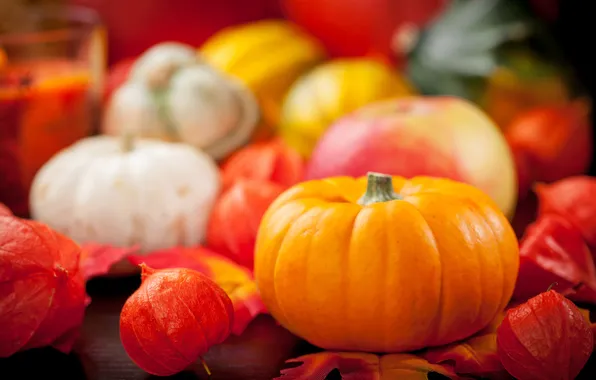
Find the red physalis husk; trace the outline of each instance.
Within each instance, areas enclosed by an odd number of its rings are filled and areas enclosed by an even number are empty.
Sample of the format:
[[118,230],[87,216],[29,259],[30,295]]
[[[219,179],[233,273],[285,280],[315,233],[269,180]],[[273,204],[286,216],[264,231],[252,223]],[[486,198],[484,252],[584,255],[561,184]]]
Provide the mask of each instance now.
[[138,290],[129,297],[122,309],[120,319],[120,337],[125,350],[129,356],[140,368],[153,375],[168,376],[182,371],[197,360],[208,351],[211,346],[222,343],[231,333],[234,314],[232,303],[225,291],[204,275],[191,269],[179,268],[155,270],[141,263],[142,271],[142,283]]
[[592,155],[592,132],[589,120],[589,103],[583,99],[579,99],[564,105],[555,105],[539,107],[520,114],[506,129],[506,136],[514,154],[518,171],[518,182],[520,193],[520,198],[523,198],[533,182],[551,182],[572,176],[583,174],[589,166]]
[[502,323],[497,330],[497,351],[502,364],[507,371],[518,380],[532,380],[536,379],[551,380],[572,380],[579,374],[592,353],[594,344],[594,339],[589,322],[579,309],[569,300],[553,290],[549,290],[508,311]]
[[262,301],[253,278],[252,272],[221,255],[202,247],[175,247],[167,250],[154,252],[145,256],[141,255],[132,255],[128,257],[129,261],[134,264],[145,263],[155,269],[176,268],[189,268],[200,272],[208,277],[224,289],[232,301],[235,315],[232,334],[238,335],[242,333],[248,325],[257,315],[267,313],[266,308]]
[[589,247],[596,250],[596,178],[585,176],[576,176],[561,180],[549,185],[542,184],[536,185],[536,190],[539,200],[539,215],[554,214],[560,215],[575,226],[582,234]]
[[321,352],[302,356],[286,361],[287,364],[300,363],[297,367],[283,369],[277,379],[294,380],[325,380],[330,373],[337,369],[341,375],[342,379],[353,380],[427,380],[431,373],[443,375],[450,379],[455,380],[462,379],[447,365],[432,364],[420,357],[409,354],[392,354],[380,356],[374,354],[341,352]]
[[[119,272],[116,270],[117,264],[127,257],[140,251],[140,246],[136,245],[131,247],[116,247],[109,245],[94,243],[88,243],[82,244],[82,251],[80,267],[84,278],[87,279],[108,274],[114,272]],[[128,269],[123,269],[124,273],[129,274]],[[126,261],[125,261],[126,265],[131,265]]]
[[224,189],[228,188],[239,179],[243,178],[270,181],[278,184],[286,188],[291,186],[303,180],[304,174],[304,162],[299,153],[290,147],[277,137],[269,141],[254,143],[249,145],[236,152],[225,161],[221,168],[222,180]]
[[244,179],[240,179],[219,197],[215,205],[210,218],[207,230],[207,246],[252,270],[254,265],[254,249],[258,228],[263,215],[271,203],[283,190],[282,186],[268,181]]
[[0,357],[7,357],[19,351],[50,345],[63,352],[70,352],[78,333],[88,301],[85,291],[85,282],[79,267],[81,251],[79,246],[71,240],[40,223],[3,215],[0,219]]
[[569,293],[573,299],[584,302],[596,303],[596,270],[591,253],[580,231],[563,217],[556,214],[545,214],[529,227],[520,243],[520,267],[513,298],[517,300],[524,300],[537,295],[554,283],[554,288],[560,292]]

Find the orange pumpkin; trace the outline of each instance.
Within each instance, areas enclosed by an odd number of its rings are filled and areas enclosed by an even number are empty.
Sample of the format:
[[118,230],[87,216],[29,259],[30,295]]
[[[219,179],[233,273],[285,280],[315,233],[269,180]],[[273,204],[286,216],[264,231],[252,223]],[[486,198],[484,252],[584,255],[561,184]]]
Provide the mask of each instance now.
[[274,201],[263,217],[258,233],[255,251],[255,276],[263,301],[273,316],[291,332],[324,349],[378,352],[401,352],[442,345],[468,337],[486,327],[506,306],[513,292],[519,265],[519,251],[516,237],[508,221],[488,195],[469,185],[445,179],[416,176],[412,180],[369,172],[368,178],[338,177],[304,182],[287,190]]
[[254,143],[243,148],[232,155],[222,166],[222,175],[223,187],[227,188],[233,184],[236,180],[243,178],[248,179],[265,180],[273,182],[286,187],[292,186],[303,179],[304,171],[304,162],[298,152],[288,146],[279,137],[268,141]]

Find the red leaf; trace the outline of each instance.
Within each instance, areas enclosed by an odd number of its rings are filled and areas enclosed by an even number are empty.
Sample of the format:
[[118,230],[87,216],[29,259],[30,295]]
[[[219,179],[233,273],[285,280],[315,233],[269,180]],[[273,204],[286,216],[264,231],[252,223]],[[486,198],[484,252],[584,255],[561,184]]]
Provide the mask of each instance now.
[[497,354],[496,333],[496,329],[503,319],[504,314],[500,314],[487,328],[475,335],[461,342],[442,347],[432,348],[424,352],[422,356],[432,364],[452,365],[455,372],[459,375],[471,376],[484,378],[497,379],[509,379],[511,378],[504,369]]
[[427,380],[430,373],[437,373],[452,379],[461,379],[449,367],[432,364],[417,356],[408,354],[393,354],[381,356],[365,353],[329,352],[323,352],[314,354],[306,355],[286,361],[286,363],[301,363],[298,367],[283,369],[280,376],[276,378],[290,380],[295,379],[324,380],[333,370],[337,369],[344,380]]
[[537,296],[518,306],[507,311],[505,318],[497,330],[497,340],[498,354],[505,369],[518,380],[551,379],[574,379],[579,373],[591,355],[594,347],[594,339],[589,322],[586,317],[572,302],[553,290],[550,290]]
[[584,285],[572,297],[577,300],[596,303],[596,271],[590,251],[585,243],[581,233],[576,227],[561,216],[554,214],[546,214],[538,219],[535,223],[528,228],[524,237],[520,243],[520,266],[518,278],[513,298],[524,300],[541,293],[547,289],[551,284],[556,283],[554,288],[560,292],[569,292],[580,283]]
[[93,277],[104,275],[109,273],[113,265],[119,262],[128,256],[139,251],[140,246],[136,246],[123,248],[94,243],[87,243],[81,246],[82,252],[80,265],[83,276],[87,280]]
[[235,310],[233,333],[237,335],[241,334],[252,320],[258,315],[267,312],[258,292],[251,272],[227,258],[202,247],[189,248],[185,247],[177,247],[155,252],[148,255],[132,255],[128,257],[130,262],[137,265],[144,263],[155,269],[176,268],[187,268],[196,270],[204,274],[224,289],[232,301]]

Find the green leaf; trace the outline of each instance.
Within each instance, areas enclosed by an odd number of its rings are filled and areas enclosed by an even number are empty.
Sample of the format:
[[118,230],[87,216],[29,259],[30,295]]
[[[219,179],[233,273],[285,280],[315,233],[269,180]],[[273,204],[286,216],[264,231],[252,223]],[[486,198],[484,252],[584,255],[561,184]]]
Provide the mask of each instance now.
[[411,80],[419,87],[422,92],[432,94],[439,93],[470,97],[479,90],[478,84],[458,83],[463,77],[481,79],[491,74],[499,66],[499,48],[506,44],[523,41],[536,33],[537,27],[527,9],[519,1],[505,0],[453,0],[444,12],[425,30],[421,34],[409,57],[407,73]]

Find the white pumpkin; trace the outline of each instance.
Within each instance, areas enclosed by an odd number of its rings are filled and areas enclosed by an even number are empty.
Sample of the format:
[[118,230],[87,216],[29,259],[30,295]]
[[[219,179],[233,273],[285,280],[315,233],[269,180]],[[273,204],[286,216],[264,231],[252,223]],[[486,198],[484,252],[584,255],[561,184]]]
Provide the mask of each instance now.
[[200,243],[204,238],[209,215],[221,187],[218,168],[210,156],[185,144],[164,142],[157,140],[135,140],[129,148],[122,144],[124,139],[110,136],[97,136],[84,139],[61,151],[42,167],[34,179],[30,196],[31,216],[80,243],[94,242],[119,246],[130,246],[139,244],[145,253],[178,245],[191,246]]
[[222,159],[235,150],[249,141],[258,122],[259,114],[257,101],[250,91],[237,80],[219,72],[204,62],[193,47],[177,43],[163,43],[155,46],[144,53],[134,64],[128,79],[112,96],[104,115],[103,130],[105,134],[118,135],[127,132],[140,136],[187,143],[206,152],[216,159]]

